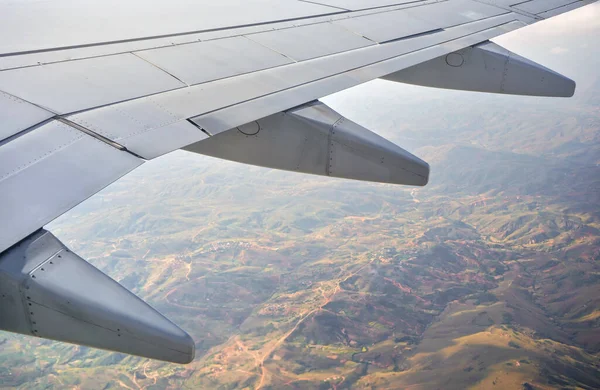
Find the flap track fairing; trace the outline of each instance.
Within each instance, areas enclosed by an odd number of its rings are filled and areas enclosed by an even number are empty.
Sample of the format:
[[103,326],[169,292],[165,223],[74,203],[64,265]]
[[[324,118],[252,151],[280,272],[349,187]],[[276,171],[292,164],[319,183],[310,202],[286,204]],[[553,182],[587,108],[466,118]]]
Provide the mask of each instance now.
[[316,101],[218,134],[184,148],[189,151],[248,164],[318,175],[358,180],[420,186],[427,184],[430,165],[389,141],[361,126],[345,118],[321,102]]
[[188,363],[193,360],[195,347],[192,339],[189,335],[118,283],[69,250],[49,232],[40,230],[3,253],[0,257],[0,329],[45,338],[146,357],[154,359],[178,363]]
[[490,41],[486,42],[451,53],[383,77],[387,80],[404,83],[438,88],[492,93],[549,97],[572,97],[576,86],[574,81],[543,66],[516,54]]

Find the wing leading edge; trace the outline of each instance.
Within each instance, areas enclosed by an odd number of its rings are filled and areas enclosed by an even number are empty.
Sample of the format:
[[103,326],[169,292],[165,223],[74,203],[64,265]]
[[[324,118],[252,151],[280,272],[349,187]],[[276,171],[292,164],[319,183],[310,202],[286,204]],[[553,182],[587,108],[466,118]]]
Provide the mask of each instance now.
[[[66,0],[50,2],[3,2],[0,11],[7,23],[0,26],[0,78],[0,222],[0,329],[181,363],[194,359],[193,339],[132,294],[69,251],[53,235],[40,229],[47,223],[149,159],[179,148],[251,164],[335,177],[425,186],[430,171],[427,164],[399,147],[339,115],[316,99],[377,78],[445,88],[542,96],[571,96],[574,82],[487,41],[493,37],[593,2],[566,0],[439,0],[338,0],[307,2],[292,0],[252,0],[241,5],[228,0],[216,8],[210,0],[199,0],[190,5],[203,12],[191,13],[189,0],[178,0],[128,8],[108,7],[106,1],[95,0],[64,12]],[[117,28],[107,31],[95,27],[109,9]],[[61,282],[77,274],[68,286]],[[137,24],[130,23],[133,9]],[[76,19],[79,27],[67,28]]]

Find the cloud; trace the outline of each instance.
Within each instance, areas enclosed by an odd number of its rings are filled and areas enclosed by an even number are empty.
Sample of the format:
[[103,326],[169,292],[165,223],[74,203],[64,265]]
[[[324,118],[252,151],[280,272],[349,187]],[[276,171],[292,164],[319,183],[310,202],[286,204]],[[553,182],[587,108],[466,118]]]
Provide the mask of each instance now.
[[569,49],[560,46],[556,46],[549,51],[553,54],[554,54],[558,55],[563,54],[569,51]]

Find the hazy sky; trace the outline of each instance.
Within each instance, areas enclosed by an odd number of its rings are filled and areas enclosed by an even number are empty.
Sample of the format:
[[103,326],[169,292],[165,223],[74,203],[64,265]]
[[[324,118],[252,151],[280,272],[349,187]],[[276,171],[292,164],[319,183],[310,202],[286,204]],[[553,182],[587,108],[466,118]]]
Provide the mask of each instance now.
[[[576,97],[584,95],[592,84],[600,80],[600,2],[599,2],[509,33],[494,39],[494,41],[512,51],[569,77],[577,82]],[[351,119],[360,120],[364,106],[370,106],[370,111],[377,110],[378,105],[386,103],[391,100],[403,99],[420,100],[427,105],[427,99],[447,99],[451,100],[459,98],[469,99],[473,98],[484,99],[488,104],[509,99],[517,104],[522,101],[530,102],[537,98],[483,94],[467,92],[442,90],[376,80],[324,98],[325,102]],[[541,104],[570,104],[578,100],[538,98]]]
[[550,63],[550,67],[575,79],[580,83],[586,83],[590,76],[587,72],[581,75],[576,74],[577,71],[590,70],[596,78],[600,72],[597,68],[588,67],[589,62],[600,65],[600,45],[598,41],[600,37],[600,3],[596,3],[513,32],[493,40],[497,43],[517,53],[539,62]]

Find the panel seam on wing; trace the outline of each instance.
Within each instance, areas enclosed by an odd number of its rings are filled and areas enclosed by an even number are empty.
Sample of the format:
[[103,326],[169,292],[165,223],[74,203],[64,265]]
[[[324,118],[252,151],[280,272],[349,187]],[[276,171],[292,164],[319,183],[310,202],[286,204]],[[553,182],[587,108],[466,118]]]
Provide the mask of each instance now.
[[275,20],[264,22],[251,23],[234,26],[221,27],[203,30],[199,30],[153,36],[124,39],[112,41],[58,47],[43,49],[22,51],[18,52],[0,53],[0,57],[5,57],[21,55],[43,53],[48,52],[90,47],[103,46],[115,44],[144,41],[155,39],[167,38],[220,31],[230,30],[236,28],[243,28],[267,25],[272,24],[305,20],[318,17],[325,17],[348,13],[348,11],[337,10],[339,11],[314,15]]
[[[409,55],[448,43],[461,40],[471,36],[487,32],[515,22],[518,19],[512,19],[482,30],[470,33],[457,38],[450,39],[423,47],[384,59],[353,68],[344,70],[344,71],[328,75],[295,85],[248,99],[204,112],[193,116],[192,119],[200,117],[248,102],[263,98],[272,95],[283,92],[306,85],[321,81],[359,69],[361,69],[401,57]],[[367,47],[356,49],[356,51],[370,49],[375,46],[367,46]],[[489,19],[497,17],[507,16],[509,14],[504,14],[491,17]]]
[[189,87],[190,85],[186,82],[176,76],[165,69],[145,58],[140,56],[136,53],[136,52],[132,51],[129,53],[149,64],[159,70],[163,72],[172,77],[186,86]]
[[[251,38],[252,37],[250,36],[254,34],[247,34],[249,35],[242,35],[242,36],[251,41],[263,47],[288,59],[294,63],[296,63],[300,61],[298,61],[279,51],[273,48]],[[284,64],[282,65],[278,65],[281,66],[285,66],[290,64]],[[273,69],[271,68],[266,68],[269,69]]]
[[[29,300],[37,305],[38,305],[47,309],[61,314],[71,318],[77,321],[80,321],[109,331],[116,334],[121,334],[124,332],[118,332],[110,328],[91,322],[73,316],[69,314],[43,304],[32,299],[33,300]],[[152,344],[150,341],[145,339],[136,337],[135,334],[128,331],[127,334],[128,336],[148,344]],[[190,353],[188,352],[162,345],[158,347],[167,349],[187,355]]]
[[16,168],[0,177],[0,182],[36,164],[60,150],[61,150],[75,143],[83,138],[85,135],[69,126],[63,124],[62,126],[70,133],[74,134],[76,138],[73,138],[67,142],[56,147],[47,152],[42,155],[35,158],[24,164],[17,167]]

